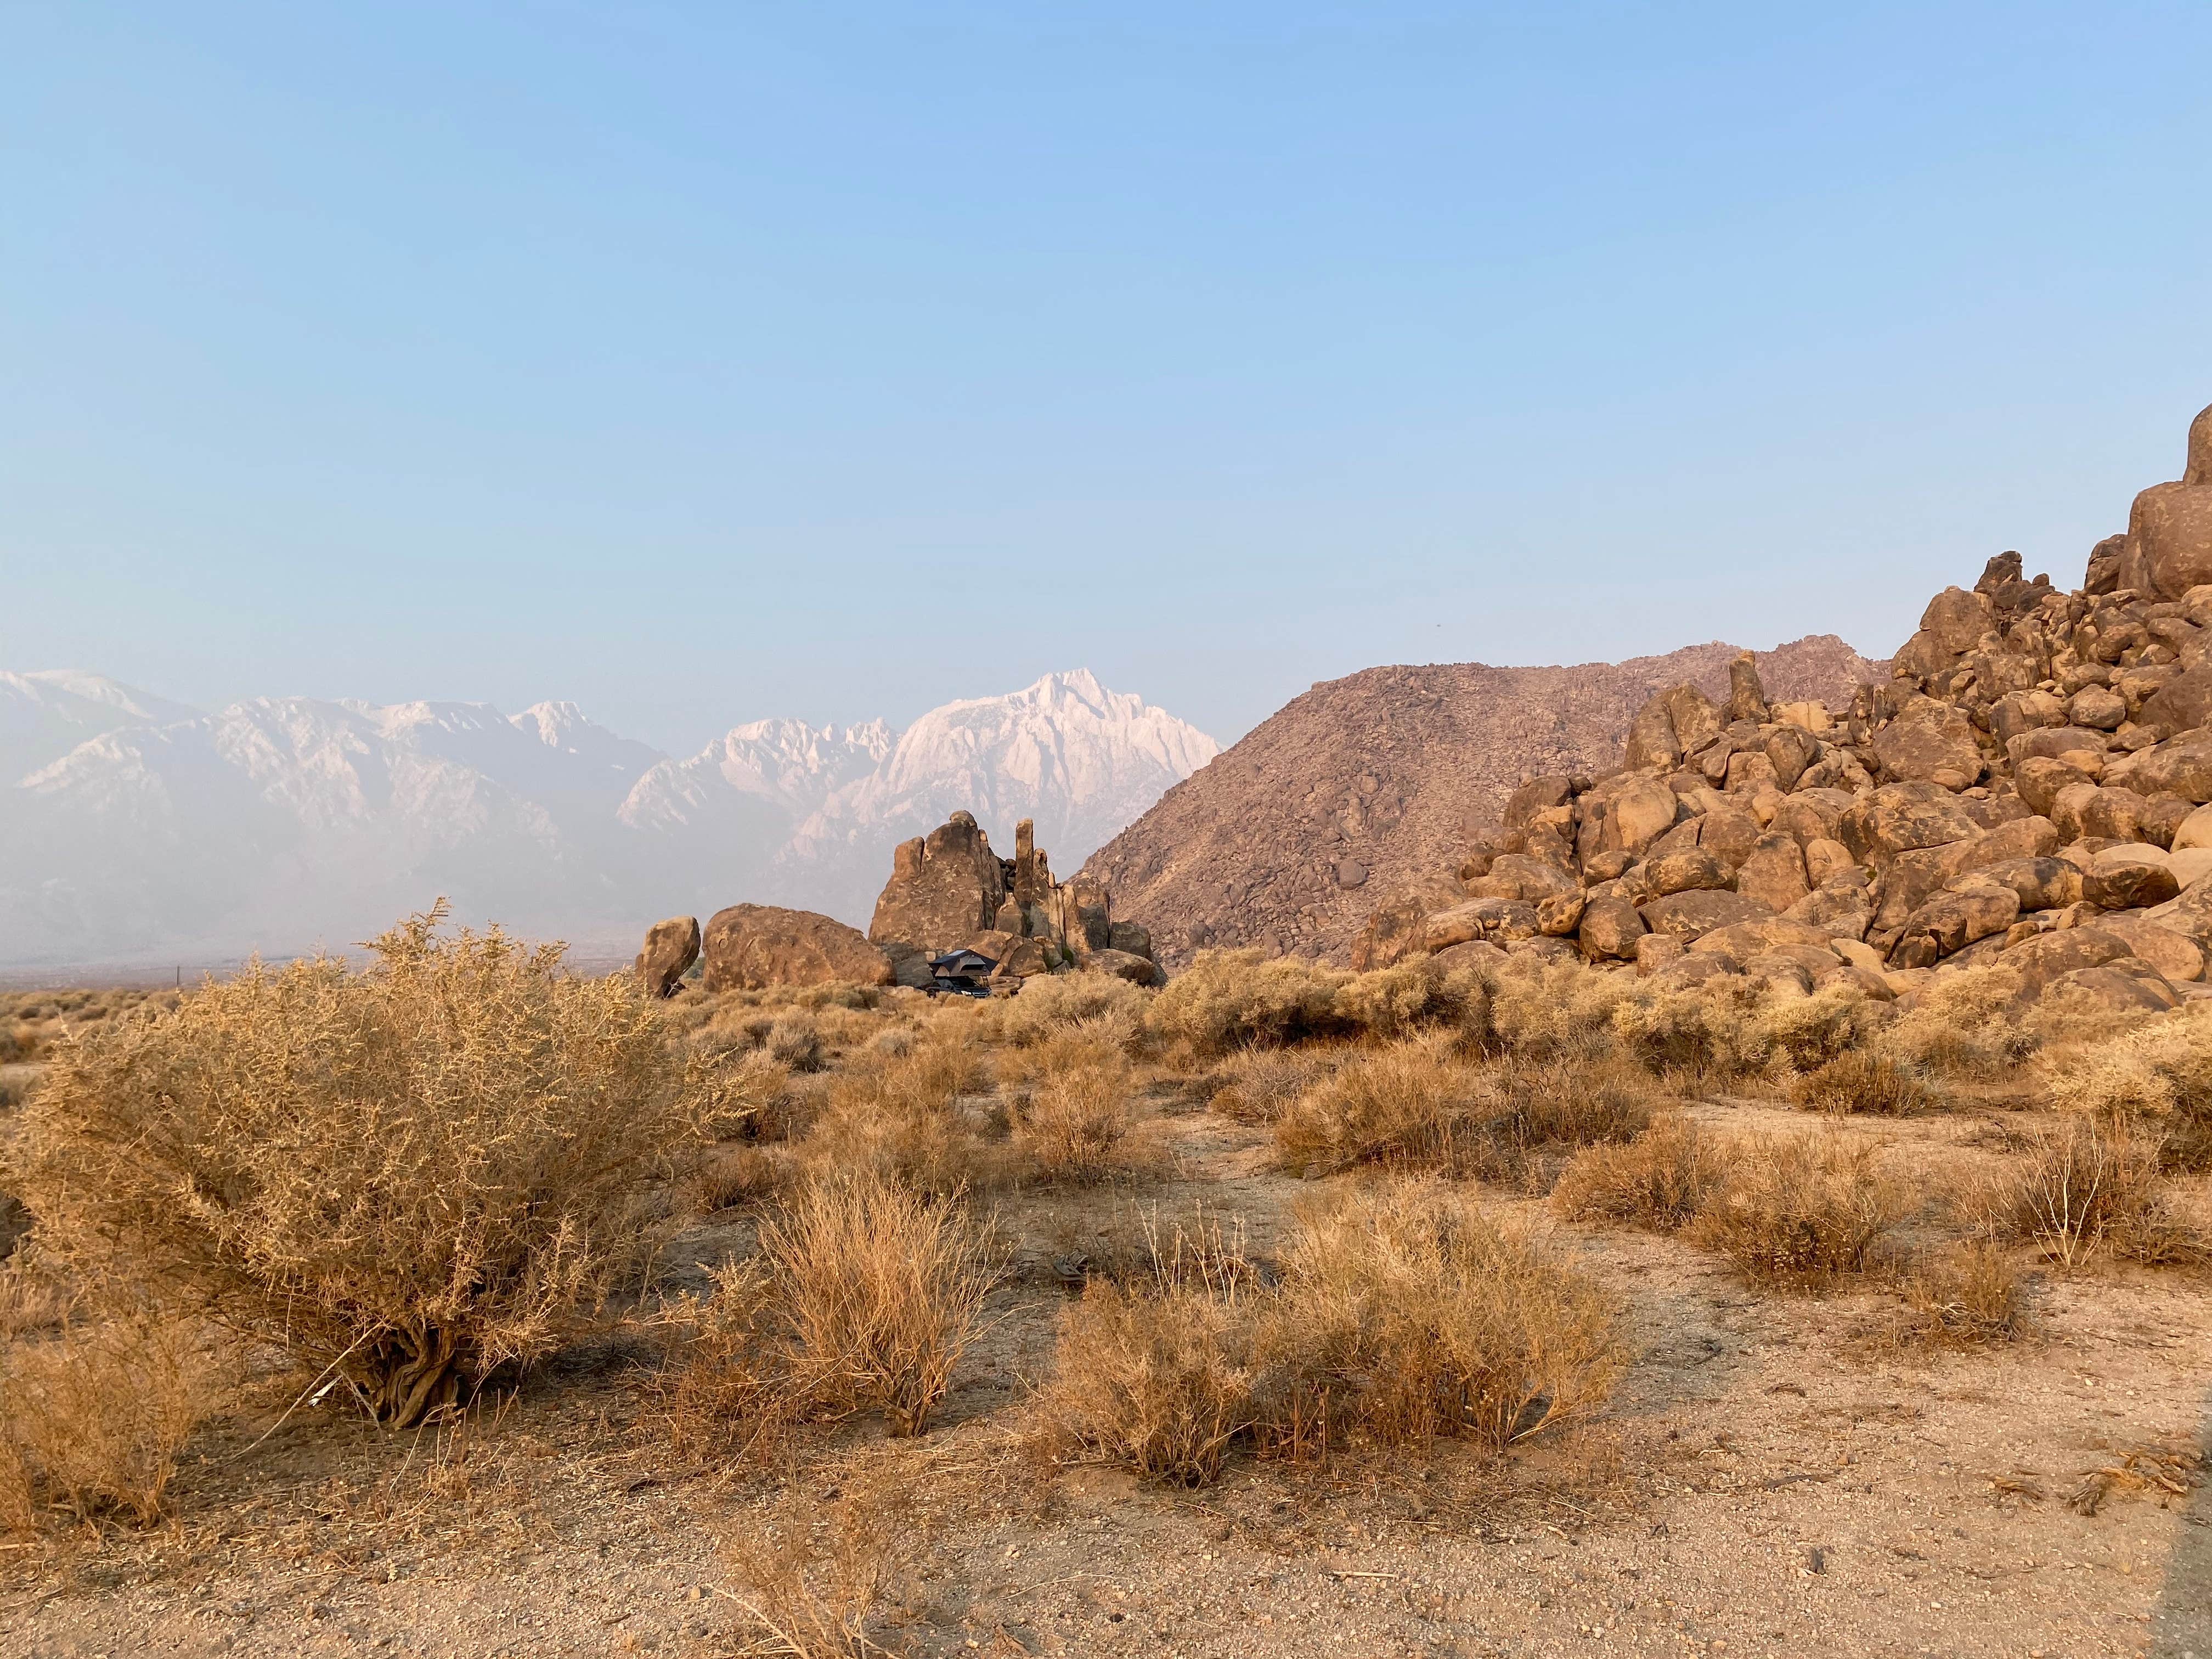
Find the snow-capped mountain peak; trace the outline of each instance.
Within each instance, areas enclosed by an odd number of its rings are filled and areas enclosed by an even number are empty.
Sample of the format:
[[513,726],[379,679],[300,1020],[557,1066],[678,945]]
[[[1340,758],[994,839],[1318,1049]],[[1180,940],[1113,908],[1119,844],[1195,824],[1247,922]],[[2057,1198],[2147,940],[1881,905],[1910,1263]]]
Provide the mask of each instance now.
[[660,915],[706,912],[745,898],[787,902],[864,921],[896,844],[965,807],[1010,848],[1014,818],[1033,816],[1058,867],[1068,870],[1215,752],[1205,734],[1080,671],[1048,675],[1018,692],[945,704],[898,733],[881,720],[844,727],[781,718],[747,722],[680,762],[592,722],[573,702],[545,701],[510,716],[485,702],[251,698],[207,715],[87,673],[0,674],[0,830],[15,856],[0,866],[0,953],[17,963],[273,952],[360,939],[445,892],[460,915],[570,938],[629,936]]

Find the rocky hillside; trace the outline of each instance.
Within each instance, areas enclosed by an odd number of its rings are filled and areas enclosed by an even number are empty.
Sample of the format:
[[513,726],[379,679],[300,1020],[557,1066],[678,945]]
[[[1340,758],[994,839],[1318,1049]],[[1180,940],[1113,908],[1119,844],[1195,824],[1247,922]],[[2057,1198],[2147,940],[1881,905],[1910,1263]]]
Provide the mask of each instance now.
[[[1459,861],[1468,821],[1494,818],[1517,783],[1529,775],[1610,770],[1637,710],[1657,690],[1685,680],[1723,696],[1737,647],[1717,642],[1624,662],[1559,667],[1495,667],[1480,664],[1380,667],[1313,687],[1175,789],[1090,860],[1081,874],[1111,889],[1116,912],[1150,924],[1163,962],[1178,967],[1199,947],[1254,945],[1343,962],[1370,911]],[[1887,672],[1833,635],[1816,635],[1757,655],[1759,671],[1772,696],[1846,702],[1859,683]]]

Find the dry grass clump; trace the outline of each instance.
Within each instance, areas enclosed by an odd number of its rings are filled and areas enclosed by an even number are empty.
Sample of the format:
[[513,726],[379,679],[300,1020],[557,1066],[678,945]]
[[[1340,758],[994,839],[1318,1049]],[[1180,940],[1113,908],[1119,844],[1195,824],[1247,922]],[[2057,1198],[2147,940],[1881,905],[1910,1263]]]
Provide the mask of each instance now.
[[799,1417],[879,1412],[894,1437],[921,1434],[978,1326],[982,1301],[997,1278],[991,1231],[959,1199],[939,1200],[865,1172],[808,1182],[762,1229],[759,1258],[719,1270],[711,1298],[678,1304],[669,1318],[690,1329],[671,1394],[678,1442],[702,1443],[757,1440]]
[[1415,1042],[1357,1055],[1317,1083],[1281,1114],[1274,1127],[1279,1154],[1288,1168],[1328,1171],[1364,1163],[1431,1168],[1495,1179],[1516,1179],[1534,1173],[1545,1154],[1597,1144],[1628,1140],[1646,1127],[1661,1094],[1651,1076],[1615,1051],[1560,1056],[1544,1063],[1512,1059],[1476,1065],[1455,1059],[1443,1042]]
[[2212,1240],[2173,1214],[2160,1170],[2160,1145],[2120,1122],[2104,1122],[2085,1114],[2067,1114],[2057,1125],[2035,1134],[2029,1154],[1969,1185],[1960,1199],[1960,1208],[1984,1237],[2032,1243],[2046,1256],[2069,1267],[2081,1267],[2100,1255],[2152,1264],[2176,1265],[2212,1259]]
[[1920,1254],[1900,1274],[1899,1287],[1905,1307],[1897,1334],[1900,1340],[1926,1344],[1972,1346],[2008,1340],[2020,1334],[2025,1324],[2020,1273],[2009,1256],[1985,1241],[1971,1241]]
[[158,1519],[179,1450],[211,1405],[215,1368],[181,1325],[137,1316],[108,1319],[35,1340],[14,1343],[0,1359],[0,1526],[27,1530],[43,1506],[60,1506],[82,1522],[112,1517],[143,1525]]
[[1216,1247],[1189,1251],[1200,1271],[1161,1271],[1131,1286],[1095,1280],[1063,1318],[1056,1372],[1040,1401],[1044,1419],[1062,1446],[1182,1485],[1212,1480],[1233,1448],[1280,1455],[1316,1455],[1358,1438],[1384,1445],[1416,1445],[1440,1437],[1466,1439],[1491,1450],[1592,1410],[1606,1397],[1625,1360],[1610,1302],[1595,1285],[1529,1237],[1500,1231],[1462,1196],[1432,1184],[1396,1182],[1306,1212],[1285,1251],[1278,1284]]
[[1032,976],[1024,981],[1019,996],[994,1000],[980,1010],[980,1022],[989,1039],[1021,1048],[1038,1044],[1073,1031],[1102,1038],[1127,1050],[1138,1047],[1145,1033],[1146,1016],[1155,994],[1111,975],[1095,971]]
[[1726,1256],[1750,1279],[1808,1287],[1885,1267],[1891,1234],[1908,1212],[1908,1195],[1879,1168],[1879,1149],[1870,1142],[1827,1133],[1732,1137],[1723,1180],[1687,1230],[1689,1238]]
[[2152,1135],[2160,1142],[2165,1167],[2177,1171],[2212,1169],[2212,1018],[2200,1004],[2163,1015],[2053,1060],[2051,1090],[2061,1105]]
[[1296,1100],[1347,1056],[1340,1051],[1255,1048],[1231,1054],[1221,1067],[1224,1076],[1208,1098],[1208,1110],[1235,1121],[1260,1127],[1276,1122]]
[[1062,1035],[1022,1052],[1018,1063],[1002,1066],[1002,1081],[1013,1085],[1012,1146],[1030,1173],[1050,1182],[1091,1182],[1136,1168],[1148,1158],[1134,1135],[1130,1102],[1135,1079],[1120,1047],[1106,1038],[1078,1031]]
[[1615,1016],[1620,1008],[1638,998],[1638,981],[1631,975],[1597,971],[1577,963],[1550,962],[1531,957],[1516,957],[1495,970],[1490,981],[1487,1047],[1533,1061],[1565,1054],[1585,1054],[1616,1047]]
[[1007,1125],[1003,1110],[978,1098],[992,1082],[990,1055],[960,1024],[927,1027],[902,1052],[872,1048],[853,1055],[831,1076],[823,1107],[799,1150],[802,1163],[818,1174],[865,1170],[939,1195],[997,1185],[1013,1173],[1006,1142]]
[[2021,982],[2016,970],[2001,964],[1942,974],[1919,992],[1914,1007],[1894,1020],[1881,1035],[1881,1046],[1889,1054],[1929,1075],[1980,1078],[2004,1072],[2032,1054],[2039,1040],[2034,1022],[2021,1018],[2017,1003]]
[[1294,957],[1268,958],[1258,950],[1200,951],[1191,965],[1154,995],[1146,1018],[1150,1028],[1164,1041],[1183,1044],[1196,1055],[1212,1059],[1242,1048],[1287,1045],[1312,1038],[1341,1034],[1346,1027],[1335,1007],[1335,992],[1352,975]]
[[1686,1228],[1708,1205],[1724,1178],[1725,1146],[1680,1112],[1656,1117],[1649,1127],[1625,1145],[1597,1145],[1583,1151],[1567,1165],[1554,1187],[1551,1200],[1560,1213],[1571,1219],[1610,1222],[1668,1234]]
[[1941,1109],[1946,1102],[1942,1094],[1917,1067],[1888,1054],[1873,1049],[1856,1049],[1838,1054],[1817,1069],[1794,1080],[1789,1091],[1794,1101],[1807,1109],[1831,1113],[1905,1116]]
[[1398,1040],[1433,1027],[1448,1026],[1459,1030],[1467,1042],[1479,1046],[1490,1039],[1490,980],[1474,969],[1444,969],[1428,958],[1351,975],[1336,987],[1334,1000],[1335,1014],[1346,1029],[1382,1041]]
[[558,947],[525,947],[498,933],[439,936],[443,906],[380,937],[368,973],[323,958],[206,986],[164,1017],[131,1018],[59,1050],[23,1125],[23,1193],[40,1218],[42,1244],[88,1273],[110,1273],[337,1376],[376,1420],[410,1424],[507,1362],[527,1362],[555,1349],[653,1245],[673,1168],[698,1140],[698,1121],[656,1012],[621,981],[562,978]]
[[741,1522],[726,1540],[723,1553],[738,1589],[727,1593],[752,1622],[754,1639],[742,1652],[795,1659],[866,1659],[908,1650],[878,1643],[869,1631],[875,1615],[896,1592],[893,1571],[902,1553],[900,1539],[906,1528],[894,1525],[893,1516],[903,1517],[908,1493],[893,1486],[890,1478],[848,1468],[841,1472],[835,1494],[825,1502],[809,1493],[787,1494],[763,1516]]

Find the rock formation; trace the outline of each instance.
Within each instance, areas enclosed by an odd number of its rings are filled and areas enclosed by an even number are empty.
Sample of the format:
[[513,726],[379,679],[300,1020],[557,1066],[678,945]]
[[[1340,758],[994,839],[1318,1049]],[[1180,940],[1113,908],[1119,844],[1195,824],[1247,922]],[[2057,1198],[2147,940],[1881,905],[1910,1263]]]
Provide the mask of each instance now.
[[699,958],[702,936],[700,924],[695,916],[666,919],[649,928],[633,970],[647,995],[664,999],[673,994],[684,975]]
[[1462,861],[1374,911],[1353,954],[1358,967],[1468,947],[1571,957],[1687,980],[1742,973],[1802,992],[1845,981],[1882,997],[1911,993],[1934,973],[2000,960],[2021,970],[2026,995],[2067,986],[2113,1006],[2170,1006],[2205,973],[2212,933],[2212,409],[2193,425],[2188,477],[2138,496],[2128,536],[2099,544],[2080,592],[2024,579],[2017,553],[1993,558],[1972,589],[1949,588],[1932,599],[1886,681],[1861,684],[1839,711],[1816,699],[1771,703],[1749,658],[1734,662],[1725,707],[1688,684],[1657,692],[1631,720],[1621,767],[1600,776],[1558,773],[1529,778],[1510,795],[1496,821],[1470,824]]
[[1091,963],[1143,984],[1159,978],[1147,929],[1112,921],[1110,896],[1102,884],[1082,879],[1056,882],[1029,819],[1017,825],[1015,857],[1000,861],[969,813],[957,811],[945,826],[896,848],[892,873],[876,905],[869,938],[896,959],[902,982],[915,974],[909,963],[962,946],[977,950],[1000,964],[1000,977],[1018,977]]
[[[1618,664],[1507,669],[1469,663],[1380,667],[1314,686],[1176,788],[1082,866],[1080,877],[1111,889],[1119,910],[1152,921],[1160,961],[1179,966],[1199,948],[1249,946],[1343,961],[1378,901],[1406,897],[1449,875],[1465,851],[1468,823],[1494,822],[1517,782],[1527,776],[1592,775],[1616,767],[1632,720],[1654,693],[1688,682],[1707,714],[1683,700],[1669,719],[1725,726],[1737,647],[1716,643]],[[1833,636],[1814,636],[1757,656],[1764,692],[1785,708],[1803,699],[1843,708],[1862,680],[1887,673]]]
[[969,813],[961,810],[927,836],[900,843],[895,850],[892,873],[876,904],[867,938],[878,945],[899,945],[933,955],[966,943],[976,933],[992,928],[1008,893],[1006,866],[992,852],[987,836]]
[[704,933],[705,988],[709,992],[836,982],[882,985],[892,982],[892,959],[854,929],[817,913],[752,904],[738,904],[715,913]]
[[2184,477],[2180,481],[2152,486],[2136,495],[2113,574],[2115,586],[2131,587],[2153,599],[2177,599],[2194,586],[2212,583],[2212,406],[2197,415],[2191,428]]

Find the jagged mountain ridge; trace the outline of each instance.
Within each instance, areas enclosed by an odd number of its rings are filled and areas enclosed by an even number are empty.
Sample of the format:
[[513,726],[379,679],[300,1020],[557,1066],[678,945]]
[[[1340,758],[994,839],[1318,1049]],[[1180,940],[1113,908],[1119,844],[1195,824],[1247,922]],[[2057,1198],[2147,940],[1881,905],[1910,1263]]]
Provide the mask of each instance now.
[[[1091,857],[1083,872],[1113,890],[1117,911],[1146,921],[1164,964],[1181,967],[1200,947],[1253,945],[1341,962],[1375,907],[1455,864],[1468,816],[1492,817],[1524,774],[1610,769],[1636,710],[1656,691],[1687,679],[1709,692],[1724,692],[1736,647],[1717,642],[1618,663],[1553,667],[1496,667],[1481,664],[1381,666],[1312,687],[1182,784]],[[1813,635],[1755,655],[1771,696],[1844,702],[1859,684],[1888,672],[1834,635]]]
[[0,677],[0,727],[24,763],[0,798],[0,961],[25,963],[278,953],[356,940],[443,891],[462,917],[497,919],[517,929],[616,945],[662,914],[703,912],[743,898],[773,899],[864,921],[896,843],[966,805],[1011,844],[1013,817],[1027,815],[1088,841],[1066,846],[1071,865],[1214,751],[1211,738],[1082,672],[1049,676],[1022,691],[934,710],[901,735],[880,721],[844,729],[769,720],[740,726],[681,762],[589,721],[572,702],[543,702],[511,717],[487,704],[256,698],[206,714],[82,673]]

